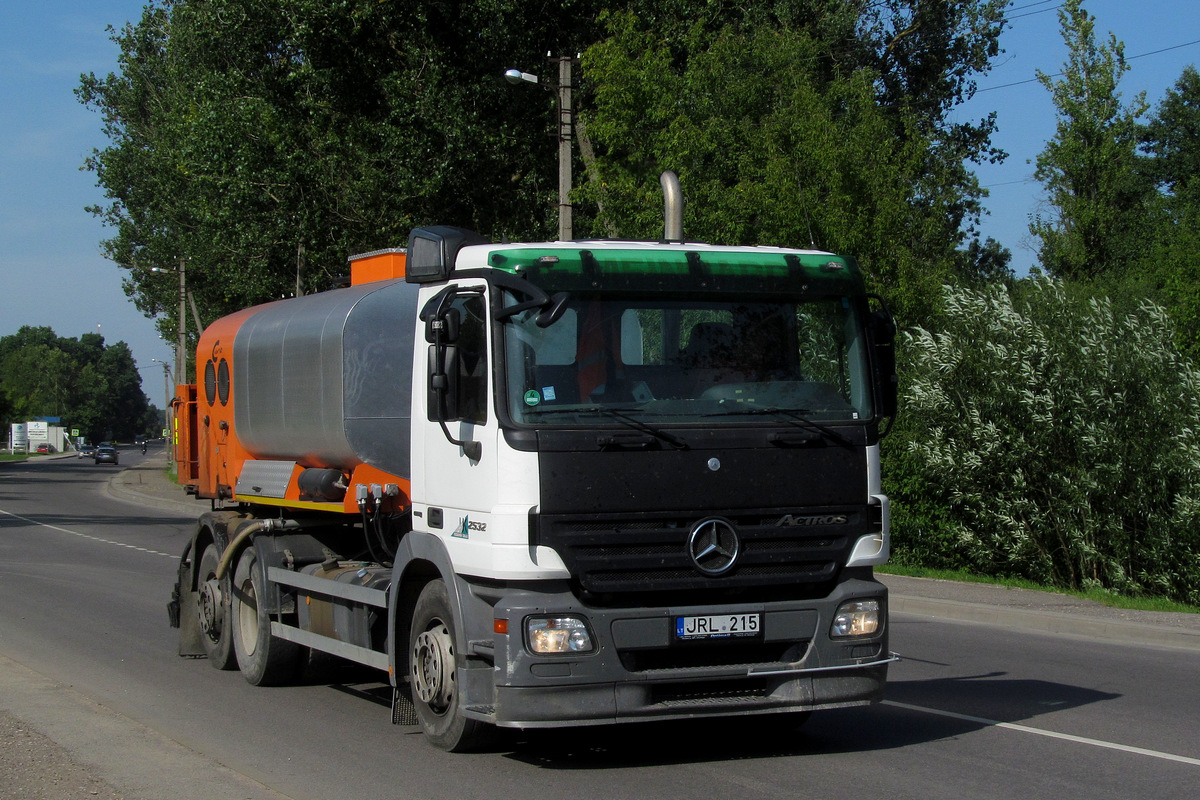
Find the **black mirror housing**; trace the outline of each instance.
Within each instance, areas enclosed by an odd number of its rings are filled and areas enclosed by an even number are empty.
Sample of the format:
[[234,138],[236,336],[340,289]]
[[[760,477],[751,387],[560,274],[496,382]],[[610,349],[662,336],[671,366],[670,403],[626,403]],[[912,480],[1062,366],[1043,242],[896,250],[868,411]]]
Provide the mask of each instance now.
[[425,336],[428,343],[434,343],[438,341],[437,336],[440,330],[441,337],[440,341],[444,344],[453,344],[457,342],[461,326],[461,313],[456,309],[451,308],[444,311],[439,315],[429,317],[425,321]]
[[461,418],[457,408],[459,367],[457,347],[444,345],[440,347],[432,346],[428,348],[429,389],[428,394],[428,420],[433,421],[449,421]]

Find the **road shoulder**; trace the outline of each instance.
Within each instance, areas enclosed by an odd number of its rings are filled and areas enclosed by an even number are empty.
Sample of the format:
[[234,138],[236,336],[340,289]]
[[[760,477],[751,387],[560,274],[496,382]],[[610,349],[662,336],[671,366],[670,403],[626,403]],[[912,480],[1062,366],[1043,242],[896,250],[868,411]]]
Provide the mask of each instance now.
[[995,585],[880,574],[876,577],[888,587],[890,612],[908,614],[1052,635],[1086,638],[1130,645],[1163,647],[1200,651],[1200,614],[1146,611],[1112,608],[1101,603],[1069,595]]
[[283,796],[76,692],[4,656],[0,660],[0,797],[58,800],[67,797],[83,796],[112,800],[159,800],[168,796],[173,800],[288,800]]

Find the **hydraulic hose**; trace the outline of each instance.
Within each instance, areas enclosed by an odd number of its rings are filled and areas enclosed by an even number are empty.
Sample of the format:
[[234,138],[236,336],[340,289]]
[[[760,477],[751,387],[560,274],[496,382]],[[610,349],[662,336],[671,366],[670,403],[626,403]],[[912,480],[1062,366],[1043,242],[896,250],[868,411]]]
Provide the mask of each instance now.
[[301,527],[296,521],[273,518],[261,520],[256,523],[244,526],[234,538],[226,547],[219,561],[215,574],[215,579],[221,580],[225,577],[234,558],[240,551],[245,542],[254,534],[274,530],[293,529]]

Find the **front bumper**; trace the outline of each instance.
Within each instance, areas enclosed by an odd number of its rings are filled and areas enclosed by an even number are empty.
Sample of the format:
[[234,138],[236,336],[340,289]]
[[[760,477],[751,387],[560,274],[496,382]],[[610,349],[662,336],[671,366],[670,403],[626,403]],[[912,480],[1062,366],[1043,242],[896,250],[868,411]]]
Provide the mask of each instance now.
[[[570,593],[553,594],[525,591],[505,594],[495,606],[495,618],[509,620],[509,634],[495,636],[491,643],[496,665],[467,671],[468,697],[464,714],[507,727],[555,727],[656,719],[671,719],[815,710],[866,704],[881,700],[889,664],[897,658],[887,650],[886,587],[871,580],[846,580],[828,597],[815,600],[678,607],[603,609],[582,607]],[[526,616],[547,614],[580,616],[587,620],[598,647],[586,655],[534,655],[528,652],[522,635]],[[759,639],[676,642],[672,620],[679,615],[759,613],[764,633]],[[829,628],[838,605],[857,598],[880,601],[882,628],[873,636],[838,640],[829,638]]]

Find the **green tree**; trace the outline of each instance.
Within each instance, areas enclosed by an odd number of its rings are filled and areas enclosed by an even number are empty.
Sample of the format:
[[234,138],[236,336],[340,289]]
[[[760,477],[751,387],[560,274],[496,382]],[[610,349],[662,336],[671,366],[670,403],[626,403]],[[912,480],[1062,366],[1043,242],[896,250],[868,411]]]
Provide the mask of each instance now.
[[73,392],[78,363],[59,345],[59,339],[50,328],[23,326],[16,334],[0,338],[0,381],[8,390],[13,401],[13,412],[21,421],[44,416],[62,416],[69,405],[69,396]]
[[8,390],[0,385],[0,423],[10,423],[16,421],[16,416],[14,412],[14,408]]
[[79,428],[92,441],[111,437],[128,438],[138,431],[149,403],[141,389],[141,379],[128,346],[123,341],[107,347],[99,334],[86,334],[77,339],[57,337],[50,328],[24,326],[15,334],[0,338],[0,387],[11,402],[10,414],[15,422],[46,416],[59,416],[67,426]]
[[1192,603],[1200,602],[1200,372],[1175,348],[1166,311],[1147,302],[1129,313],[1080,286],[1041,277],[1018,282],[1014,288],[946,289],[944,327],[937,331],[916,328],[900,338],[907,369],[903,413],[892,444],[906,449],[894,463],[889,491],[896,509],[894,551],[900,559],[932,559],[940,566],[965,568],[986,575],[1018,576],[1072,588],[1096,586],[1124,592],[1157,594]]
[[177,287],[170,277],[152,273],[150,267],[173,269],[180,257],[188,257],[188,281],[205,321],[248,305],[301,291],[327,288],[345,272],[348,254],[404,244],[411,227],[432,223],[464,225],[494,236],[540,237],[552,228],[549,199],[555,187],[553,144],[545,135],[550,109],[546,95],[517,91],[502,80],[504,68],[540,64],[547,49],[570,51],[593,16],[590,2],[574,0],[551,10],[509,0],[415,3],[369,0],[174,0],[149,4],[140,20],[113,34],[122,51],[117,74],[83,76],[78,97],[101,114],[110,144],[87,160],[109,201],[95,210],[116,233],[105,245],[108,256],[127,271],[126,290],[146,314],[161,316],[164,337],[177,335]]
[[1058,14],[1068,54],[1061,78],[1037,72],[1039,81],[1051,92],[1058,116],[1056,133],[1036,160],[1035,177],[1046,186],[1048,213],[1035,215],[1029,229],[1040,240],[1039,257],[1043,267],[1053,275],[1066,278],[1120,280],[1145,248],[1145,233],[1151,228],[1152,188],[1138,166],[1138,117],[1148,108],[1142,93],[1124,105],[1116,86],[1127,69],[1123,45],[1111,33],[1106,44],[1097,44],[1093,17],[1083,8],[1082,0],[1065,0]]
[[1200,73],[1192,66],[1188,66],[1157,107],[1142,133],[1142,147],[1149,157],[1144,160],[1144,169],[1160,190],[1162,211],[1143,262],[1143,270],[1160,290],[1176,326],[1178,344],[1195,359],[1200,357]]
[[1000,3],[935,4],[946,13],[928,14],[921,3],[798,2],[746,7],[716,4],[720,11],[666,19],[654,14],[612,12],[604,18],[607,37],[584,53],[584,73],[592,91],[593,107],[584,117],[585,129],[597,148],[590,181],[579,193],[598,206],[597,232],[649,238],[662,235],[656,175],[664,168],[679,173],[688,201],[684,226],[687,237],[724,243],[816,245],[857,255],[875,286],[887,291],[909,317],[925,317],[939,296],[938,287],[968,263],[979,266],[964,248],[982,193],[963,161],[1000,156],[988,147],[991,119],[974,126],[948,124],[949,109],[974,89],[968,76],[985,69],[1000,27]]
[[[546,52],[570,54],[614,37],[657,32],[643,41],[664,55],[666,69],[692,85],[681,130],[658,129],[650,142],[622,142],[620,124],[606,118],[625,95],[669,106],[660,75],[622,73],[620,39],[588,57],[578,102],[589,109],[594,91],[598,152],[586,174],[602,177],[579,195],[578,230],[604,232],[617,220],[625,233],[642,236],[640,218],[626,219],[628,186],[654,192],[670,146],[690,196],[738,219],[711,227],[714,233],[764,241],[786,228],[786,241],[819,243],[864,255],[864,263],[886,286],[895,272],[920,277],[953,268],[982,193],[963,161],[998,156],[987,144],[994,120],[949,124],[947,111],[973,90],[972,79],[996,53],[1003,0],[935,4],[916,0],[804,0],[749,4],[704,0],[569,0],[549,6],[499,0],[415,4],[372,0],[163,0],[149,4],[140,20],[113,33],[122,53],[117,74],[82,77],[79,99],[101,113],[110,145],[88,159],[109,201],[96,211],[115,232],[105,250],[127,273],[126,290],[170,339],[177,335],[177,288],[171,276],[149,272],[187,257],[189,282],[204,319],[293,292],[325,288],[344,271],[347,254],[400,244],[414,225],[450,222],[496,237],[542,238],[553,232],[556,181],[549,95],[504,84],[502,70],[515,66],[537,71]],[[738,83],[762,88],[783,105],[772,108],[721,76],[725,56]],[[747,156],[714,158],[720,144],[753,144]],[[663,122],[665,110],[644,104],[634,112]],[[815,110],[825,127],[787,114]],[[602,8],[614,9],[608,29],[595,23]],[[929,283],[909,292],[914,298],[936,296]],[[768,125],[761,142],[751,142],[758,121]],[[636,9],[637,25],[625,24],[624,8]],[[739,53],[739,37],[746,37],[754,52]],[[742,133],[724,137],[727,120]],[[745,188],[748,197],[713,190]],[[803,153],[788,152],[799,135]],[[661,66],[647,53],[642,67]],[[835,140],[852,133],[853,146]],[[839,144],[827,157],[819,148]]]
[[1151,157],[1146,169],[1162,190],[1181,203],[1200,203],[1200,72],[1192,65],[1188,65],[1157,107],[1152,118],[1145,127],[1142,139],[1145,149]]

